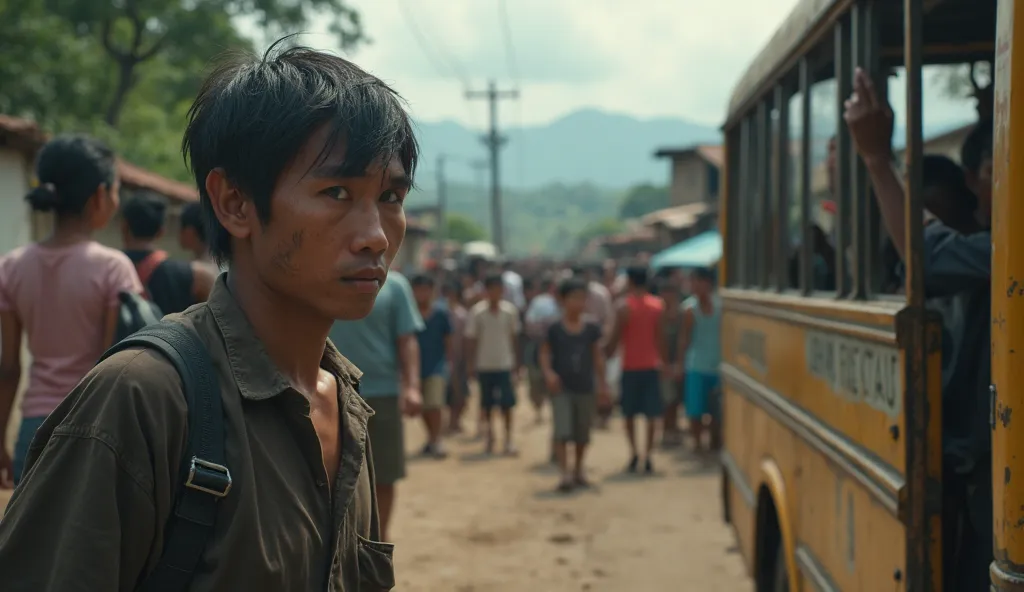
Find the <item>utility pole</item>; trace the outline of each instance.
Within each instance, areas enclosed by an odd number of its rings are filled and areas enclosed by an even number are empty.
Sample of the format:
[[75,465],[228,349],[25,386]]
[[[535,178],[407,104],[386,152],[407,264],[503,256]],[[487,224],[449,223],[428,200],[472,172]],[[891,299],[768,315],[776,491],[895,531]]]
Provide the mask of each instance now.
[[448,238],[447,191],[444,168],[446,158],[444,154],[439,154],[437,161],[437,170],[438,214],[438,239],[442,246],[442,252],[444,243]]
[[490,80],[487,91],[466,91],[466,99],[488,99],[490,115],[489,119],[490,125],[489,132],[481,139],[490,152],[491,182],[491,205],[492,227],[492,240],[499,253],[504,253],[504,244],[503,221],[501,207],[499,151],[507,139],[498,133],[498,102],[502,99],[518,99],[518,90],[498,90],[495,82]]

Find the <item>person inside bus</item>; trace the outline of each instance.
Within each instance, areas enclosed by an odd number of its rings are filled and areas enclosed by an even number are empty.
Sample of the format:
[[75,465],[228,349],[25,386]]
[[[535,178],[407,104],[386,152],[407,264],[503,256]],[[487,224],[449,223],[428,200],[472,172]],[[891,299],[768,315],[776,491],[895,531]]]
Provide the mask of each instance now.
[[[991,236],[988,229],[965,235],[939,220],[925,226],[923,239],[924,285],[927,298],[955,297],[963,318],[957,339],[960,354],[954,361],[948,382],[944,380],[942,401],[943,501],[943,553],[944,575],[949,589],[968,591],[988,589],[988,567],[992,559],[991,436],[988,421],[989,384],[991,379],[989,337],[991,254]],[[854,77],[854,93],[846,100],[844,117],[856,149],[866,166],[882,216],[884,226],[901,260],[906,261],[906,225],[903,182],[895,167],[892,148],[893,114],[889,105],[879,98],[869,74],[858,68]]]
[[975,216],[977,221],[983,228],[990,228],[991,222],[992,191],[993,145],[993,123],[991,119],[984,119],[977,124],[968,135],[962,145],[960,155],[961,165],[966,176],[966,184],[978,199],[978,205]]

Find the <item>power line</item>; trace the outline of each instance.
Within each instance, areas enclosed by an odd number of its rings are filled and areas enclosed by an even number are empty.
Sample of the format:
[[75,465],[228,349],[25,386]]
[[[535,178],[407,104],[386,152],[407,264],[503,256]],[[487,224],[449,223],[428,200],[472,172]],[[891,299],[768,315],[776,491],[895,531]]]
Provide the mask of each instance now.
[[489,132],[481,138],[490,153],[491,183],[491,195],[492,241],[499,253],[505,253],[503,220],[501,208],[501,193],[499,152],[506,139],[498,132],[498,102],[503,99],[516,99],[519,94],[517,90],[498,90],[496,83],[491,80],[486,91],[469,91],[465,93],[467,99],[484,99],[488,101],[490,114],[489,121]]
[[446,76],[452,73],[467,90],[470,86],[470,81],[460,62],[448,53],[439,42],[436,54],[433,46],[419,28],[414,15],[405,0],[398,0],[398,5],[405,21],[421,49],[439,75]]
[[521,86],[516,59],[516,54],[511,29],[510,20],[508,15],[507,4],[506,0],[498,0],[499,16],[501,24],[505,48],[506,60],[510,75],[517,87]]

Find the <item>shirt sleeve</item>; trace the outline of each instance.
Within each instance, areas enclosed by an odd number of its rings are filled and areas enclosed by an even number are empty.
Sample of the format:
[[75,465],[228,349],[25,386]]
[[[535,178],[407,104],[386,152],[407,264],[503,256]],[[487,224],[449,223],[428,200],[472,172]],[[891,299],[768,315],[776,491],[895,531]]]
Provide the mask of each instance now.
[[93,370],[44,423],[29,450],[26,471],[0,523],[0,574],[19,591],[52,592],[132,591],[154,558],[150,556],[155,541],[162,540],[179,478],[177,472],[185,444],[187,410],[180,380],[171,365],[150,352],[128,351],[117,354]]
[[120,302],[119,294],[123,292],[134,293],[142,293],[143,289],[134,265],[123,253],[115,252],[108,267],[106,300],[109,307],[117,306]]
[[478,322],[477,317],[477,311],[475,307],[468,311],[466,321],[464,332],[466,338],[475,339],[478,331],[477,326]]
[[929,297],[939,297],[952,295],[990,282],[992,249],[991,233],[987,231],[966,235],[959,233],[940,223],[934,223],[924,229],[923,248],[925,293]]
[[511,309],[507,312],[510,319],[510,323],[511,329],[513,333],[518,335],[521,331],[521,324],[518,311]]
[[393,302],[395,319],[396,338],[420,332],[424,329],[424,324],[415,301],[411,287],[405,277],[395,276],[387,281],[395,281],[395,298]]
[[10,256],[0,257],[0,312],[5,312],[13,310],[14,306],[13,298],[9,291],[11,267],[12,260]]
[[441,329],[442,335],[447,336],[451,334],[453,330],[451,319],[451,315],[448,311],[443,311],[440,317],[442,321],[441,325]]

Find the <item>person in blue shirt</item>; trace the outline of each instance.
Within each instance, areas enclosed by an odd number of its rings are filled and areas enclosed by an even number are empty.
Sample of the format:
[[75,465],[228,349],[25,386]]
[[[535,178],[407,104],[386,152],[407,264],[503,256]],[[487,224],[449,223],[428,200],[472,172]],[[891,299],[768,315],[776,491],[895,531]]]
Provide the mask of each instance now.
[[390,271],[377,296],[370,314],[361,320],[335,322],[328,335],[339,351],[362,371],[359,393],[376,413],[369,419],[367,433],[373,452],[373,467],[375,472],[377,500],[380,516],[382,537],[386,542],[395,493],[395,484],[405,476],[405,456],[402,414],[413,416],[419,413],[422,402],[420,391],[420,356],[417,334],[424,326],[408,280],[398,271]]
[[[435,278],[426,274],[419,274],[412,278],[412,291],[425,327],[417,333],[420,355],[420,372],[423,403],[423,419],[427,431],[428,439],[422,451],[423,455],[441,459],[447,456],[442,443],[443,412],[446,402],[448,376],[452,367],[453,351],[452,325],[447,305],[436,300]],[[458,388],[459,384],[453,384],[453,388]]]

